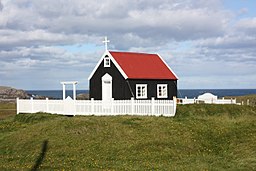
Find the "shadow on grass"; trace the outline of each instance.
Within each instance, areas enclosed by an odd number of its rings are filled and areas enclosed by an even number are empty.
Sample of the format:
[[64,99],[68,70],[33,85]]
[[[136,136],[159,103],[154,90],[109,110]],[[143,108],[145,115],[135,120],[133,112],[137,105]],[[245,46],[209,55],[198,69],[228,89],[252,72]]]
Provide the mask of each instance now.
[[42,145],[42,147],[41,152],[34,165],[32,169],[30,170],[33,171],[37,171],[42,163],[44,158],[45,158],[46,153],[48,146],[48,140],[45,140]]

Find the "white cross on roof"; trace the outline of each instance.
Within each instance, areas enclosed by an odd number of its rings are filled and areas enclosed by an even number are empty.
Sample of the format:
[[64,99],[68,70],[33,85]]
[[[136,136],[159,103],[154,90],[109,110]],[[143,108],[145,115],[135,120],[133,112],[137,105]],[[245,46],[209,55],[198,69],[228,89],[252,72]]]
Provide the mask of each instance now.
[[107,38],[106,36],[103,42],[104,44],[105,42],[105,50],[107,50],[108,49],[107,44],[108,43],[110,42]]

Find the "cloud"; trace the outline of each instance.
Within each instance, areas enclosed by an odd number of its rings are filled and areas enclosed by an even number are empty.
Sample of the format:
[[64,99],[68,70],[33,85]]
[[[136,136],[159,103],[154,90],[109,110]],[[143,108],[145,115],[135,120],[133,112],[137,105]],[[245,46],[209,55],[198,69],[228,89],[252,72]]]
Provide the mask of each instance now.
[[0,1],[0,11],[4,10],[3,9],[3,5],[1,1],[1,0]]
[[0,49],[3,48],[9,48],[20,47],[25,46],[25,47],[46,45],[45,46],[63,45],[77,43],[81,43],[85,42],[89,39],[88,36],[84,35],[79,35],[75,33],[71,35],[67,35],[62,33],[54,33],[48,32],[45,30],[41,30],[37,29],[37,30],[26,31],[14,30],[6,29],[2,29],[0,32],[1,37],[0,42]]
[[[132,2],[127,0],[122,2],[106,1],[100,3],[97,1],[64,1],[58,0],[54,1],[44,0],[35,1],[21,0],[16,3],[10,1],[6,4],[7,8],[0,19],[3,29],[18,30],[30,34],[30,32],[43,32],[54,38],[64,34],[72,37],[73,34],[87,36],[101,36],[105,34],[110,35],[114,40],[125,34],[127,35],[131,34],[142,39],[147,39],[150,37],[159,43],[163,43],[171,39],[180,41],[190,39],[206,38],[214,36],[223,35],[226,24],[226,20],[228,13],[220,10],[216,11],[215,8],[211,9],[208,5],[216,6],[217,3],[213,1],[205,2],[201,1],[196,3],[189,2],[180,4],[179,1],[174,0],[170,1],[163,0],[159,1],[144,1]],[[127,43],[127,47],[131,45]]]
[[31,87],[29,89],[38,89],[38,87],[42,87],[50,89],[60,89],[59,82],[67,80],[78,80],[81,84],[81,88],[86,89],[87,85],[87,76],[93,68],[101,55],[101,52],[82,52],[72,53],[66,50],[61,47],[37,46],[39,47],[21,47],[10,50],[3,51],[5,50],[0,51],[0,72],[1,84],[9,85],[13,85],[15,81],[18,87]]
[[[118,50],[148,52],[161,54],[181,78],[181,87],[190,87],[194,83],[185,80],[206,79],[204,86],[214,81],[220,75],[225,75],[228,80],[234,77],[240,73],[248,75],[244,80],[251,80],[255,77],[250,73],[255,73],[254,67],[256,50],[256,18],[252,17],[243,18],[243,14],[247,12],[247,8],[241,8],[240,12],[227,10],[221,0],[183,0],[145,0],[135,1],[125,0],[121,1],[109,0],[105,1],[73,0],[38,0],[34,1],[28,0],[7,1],[0,1],[0,66],[0,78],[2,82],[30,87],[30,84],[23,82],[22,77],[27,81],[32,77],[37,81],[32,87],[52,87],[47,84],[40,86],[38,80],[46,80],[51,84],[60,79],[66,80],[81,79],[86,87],[86,80],[90,72],[101,56],[104,48],[101,42],[104,36],[108,36],[110,40],[109,48]],[[82,49],[73,51],[72,49],[78,49]],[[58,87],[58,83],[53,86]],[[223,86],[227,85],[228,81]]]
[[14,65],[15,65],[20,68],[20,67],[24,66],[33,69],[33,65],[35,69],[45,69],[45,67],[62,68],[64,68],[69,66],[73,67],[75,64],[75,66],[84,67],[89,63],[96,63],[98,59],[95,59],[95,55],[92,54],[92,52],[84,53],[83,52],[79,53],[71,53],[59,47],[54,47],[40,46],[38,47],[32,47],[28,48],[26,47],[16,48],[15,50],[7,51],[0,51],[0,59],[1,59],[0,63],[4,64],[1,66],[5,66],[7,67],[2,67],[0,70],[12,70],[13,66]]
[[67,0],[69,1],[58,0],[54,1],[46,0],[31,1],[27,0],[20,0],[15,2],[9,1],[5,2],[5,9],[0,17],[0,44],[2,49],[9,49],[14,47],[47,46],[64,45],[89,42],[97,44],[101,43],[100,38],[106,35],[111,36],[112,48],[124,50],[144,47],[162,47],[167,43],[171,41],[179,41],[196,40],[202,38],[209,38],[224,35],[229,13],[225,11],[219,10],[220,1],[199,1],[195,3],[189,0],[182,2],[175,0],[161,0],[157,1],[149,0],[136,1],[134,2],[126,0],[121,2],[117,2],[112,0],[102,2],[94,1]]
[[245,18],[238,21],[235,26],[236,26],[237,30],[241,32],[249,35],[253,35],[255,38],[256,34],[256,17],[252,17],[254,18]]
[[222,37],[210,38],[212,39],[206,39],[199,41],[198,45],[200,46],[217,49],[235,49],[239,48],[239,50],[244,49],[254,48],[256,44],[256,37],[252,36],[244,35],[226,35]]

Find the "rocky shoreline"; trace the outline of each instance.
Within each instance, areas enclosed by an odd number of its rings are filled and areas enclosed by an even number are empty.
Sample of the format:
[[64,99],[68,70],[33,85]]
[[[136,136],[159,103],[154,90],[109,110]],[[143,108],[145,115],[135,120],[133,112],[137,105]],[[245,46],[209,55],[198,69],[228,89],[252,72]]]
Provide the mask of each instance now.
[[[49,97],[37,95],[28,94],[27,92],[23,90],[10,87],[4,86],[0,86],[0,102],[15,102],[16,100],[16,98],[24,99],[28,99],[32,97],[35,99],[44,99],[48,98],[50,99],[54,99],[53,97]],[[88,100],[89,98],[89,94],[78,94],[77,96],[77,100]]]
[[13,87],[0,86],[0,100],[3,101],[9,101],[16,100],[16,98],[26,99],[31,97],[23,90],[12,88]]

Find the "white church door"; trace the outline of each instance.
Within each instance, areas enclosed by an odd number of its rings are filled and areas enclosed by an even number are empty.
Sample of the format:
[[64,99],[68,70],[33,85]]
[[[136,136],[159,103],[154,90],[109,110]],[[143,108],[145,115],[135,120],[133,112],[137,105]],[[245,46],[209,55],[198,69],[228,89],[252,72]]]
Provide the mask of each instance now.
[[102,100],[105,101],[110,101],[112,98],[112,78],[107,72],[102,78]]

